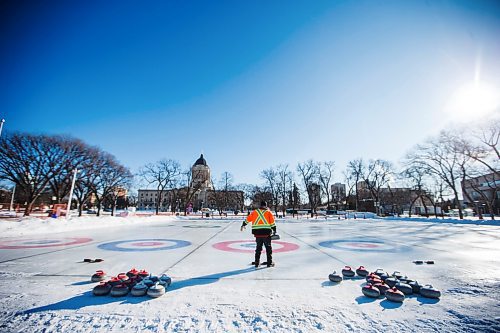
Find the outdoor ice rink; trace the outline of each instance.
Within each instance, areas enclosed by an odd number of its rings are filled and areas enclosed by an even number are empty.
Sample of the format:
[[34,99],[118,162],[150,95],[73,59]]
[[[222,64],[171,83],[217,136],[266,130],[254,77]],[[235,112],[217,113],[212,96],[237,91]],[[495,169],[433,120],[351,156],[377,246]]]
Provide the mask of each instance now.
[[[118,217],[115,223],[104,227],[67,229],[63,232],[38,232],[0,237],[0,332],[308,332],[499,332],[500,325],[500,226],[359,219],[277,219],[277,226],[281,239],[273,243],[275,267],[255,269],[250,265],[254,255],[254,243],[249,227],[240,233],[242,217],[219,219],[157,217],[137,219],[136,223],[122,223]],[[356,268],[362,264],[370,271],[382,268],[390,273],[398,271],[424,284],[431,284],[443,292],[440,301],[411,295],[401,304],[382,299],[371,299],[363,296],[360,289],[365,280],[353,279],[334,284],[327,279],[332,270],[340,271],[346,264]],[[111,276],[134,268],[147,270],[156,275],[167,273],[174,281],[165,295],[160,298],[93,296],[90,276],[99,268]],[[82,263],[84,258],[103,258],[101,263]],[[415,265],[413,260],[434,260],[435,264]]]

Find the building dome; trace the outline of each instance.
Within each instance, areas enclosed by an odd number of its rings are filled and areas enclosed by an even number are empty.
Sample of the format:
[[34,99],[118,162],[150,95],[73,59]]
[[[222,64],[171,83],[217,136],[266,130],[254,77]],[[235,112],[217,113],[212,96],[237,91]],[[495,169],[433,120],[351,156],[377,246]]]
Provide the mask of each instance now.
[[199,158],[196,161],[194,165],[194,166],[199,165],[207,166],[207,163],[203,156],[203,154],[201,154]]

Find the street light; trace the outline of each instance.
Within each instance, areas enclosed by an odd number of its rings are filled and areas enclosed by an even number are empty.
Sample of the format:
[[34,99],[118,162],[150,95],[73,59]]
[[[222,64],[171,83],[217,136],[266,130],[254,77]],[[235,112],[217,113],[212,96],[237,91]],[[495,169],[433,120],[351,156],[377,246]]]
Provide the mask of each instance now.
[[4,122],[5,124],[5,119],[1,119],[0,122],[0,138],[1,136],[2,131],[3,127]]
[[76,180],[76,176],[78,172],[77,168],[76,167],[73,171],[73,176],[72,183],[69,195],[67,208],[66,215],[66,219],[69,219],[70,217],[71,202],[74,188]]

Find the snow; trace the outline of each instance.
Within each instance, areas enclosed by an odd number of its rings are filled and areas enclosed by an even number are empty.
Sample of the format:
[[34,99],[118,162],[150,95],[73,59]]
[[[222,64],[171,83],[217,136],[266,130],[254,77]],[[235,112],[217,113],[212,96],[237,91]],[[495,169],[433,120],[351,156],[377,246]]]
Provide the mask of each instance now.
[[[300,247],[295,251],[279,252],[280,244],[273,244],[276,267],[256,269],[249,265],[253,258],[253,240],[249,229],[240,233],[241,217],[203,219],[196,217],[155,216],[143,217],[93,217],[46,219],[29,218],[0,220],[0,332],[347,332],[498,332],[500,328],[500,239],[500,226],[485,225],[480,221],[460,221],[424,219],[306,219],[277,219],[280,242],[294,243]],[[433,300],[411,295],[401,304],[382,299],[369,299],[360,292],[364,280],[354,279],[335,284],[327,279],[332,270],[340,271],[344,265],[364,266],[371,271],[382,268],[391,273],[398,270],[422,283],[430,283],[443,292],[440,300]],[[92,296],[90,277],[98,268],[112,275],[127,271],[133,267],[170,275],[173,282],[165,295],[157,299],[128,296],[121,298]],[[173,249],[154,251],[112,251],[101,246],[113,242],[146,240],[169,239],[189,241],[190,245]],[[248,253],[221,251],[212,246],[218,242],[248,240]],[[50,241],[90,238],[89,242],[61,246]],[[83,263],[83,258],[103,258],[101,263]],[[414,265],[413,260],[434,260],[435,264]]]

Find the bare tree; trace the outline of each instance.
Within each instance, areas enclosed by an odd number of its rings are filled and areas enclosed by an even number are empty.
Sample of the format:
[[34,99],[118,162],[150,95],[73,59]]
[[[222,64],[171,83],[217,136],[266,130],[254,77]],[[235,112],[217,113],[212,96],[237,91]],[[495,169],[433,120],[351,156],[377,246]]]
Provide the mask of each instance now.
[[376,213],[380,215],[380,207],[382,203],[380,201],[380,194],[381,188],[388,184],[394,172],[393,167],[391,163],[384,160],[379,159],[375,160],[370,160],[367,170],[366,175],[364,175],[364,180],[368,188],[375,203]]
[[355,209],[358,210],[359,204],[359,194],[357,189],[359,181],[364,178],[365,170],[366,168],[362,158],[358,158],[349,162],[348,163],[347,169],[345,173],[346,179],[349,185],[350,185],[349,189],[349,193],[352,193],[352,191],[355,191]]
[[273,167],[262,171],[260,175],[263,180],[264,178],[266,187],[270,193],[272,198],[271,202],[267,203],[271,206],[269,207],[274,207],[274,210],[277,214],[278,209],[279,199],[279,178],[278,173]]
[[450,144],[450,136],[448,132],[442,131],[438,137],[427,140],[424,144],[416,146],[412,152],[407,155],[407,159],[410,163],[427,172],[433,174],[442,179],[445,184],[450,188],[453,194],[454,200],[457,205],[460,219],[463,219],[463,211],[459,200],[458,191],[459,187],[458,183],[462,172],[460,168],[461,156]]
[[322,189],[322,190],[326,197],[327,208],[330,209],[330,204],[332,200],[331,195],[331,188],[330,188],[333,175],[334,168],[335,166],[335,162],[331,161],[326,161],[319,164],[320,169],[319,174],[319,179]]
[[16,184],[16,187],[26,194],[27,206],[24,213],[25,217],[29,215],[37,198],[44,192],[48,185],[50,180],[62,173],[67,173],[68,159],[71,155],[69,149],[71,145],[66,143],[63,137],[53,136],[22,134],[5,135],[0,142],[0,179],[8,180]]
[[291,190],[291,185],[293,180],[293,176],[292,172],[287,168],[289,168],[288,164],[281,164],[276,168],[277,192],[277,197],[279,198],[281,209],[284,217],[286,215],[287,197],[288,194]]
[[309,205],[311,209],[311,216],[315,216],[314,215],[318,206],[321,202],[317,192],[320,191],[319,184],[319,164],[311,159],[302,163],[298,163],[297,170],[302,179],[305,188],[308,196]]
[[173,188],[177,178],[181,176],[181,167],[178,161],[170,159],[163,159],[154,163],[150,163],[141,168],[139,174],[149,185],[153,185],[156,189],[157,193],[156,202],[156,215],[159,214],[160,207],[163,203],[168,190]]

